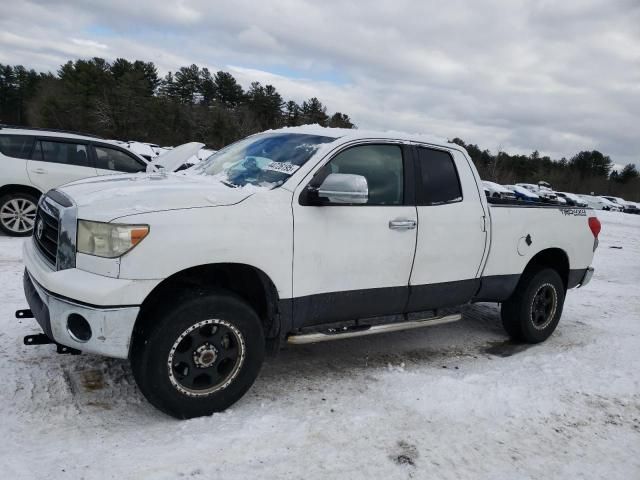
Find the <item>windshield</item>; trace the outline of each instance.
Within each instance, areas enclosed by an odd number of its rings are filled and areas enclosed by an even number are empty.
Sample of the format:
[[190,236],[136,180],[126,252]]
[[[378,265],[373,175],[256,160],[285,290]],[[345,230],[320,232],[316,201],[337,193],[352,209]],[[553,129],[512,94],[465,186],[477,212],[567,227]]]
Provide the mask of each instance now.
[[333,142],[336,138],[309,134],[279,133],[267,133],[246,138],[231,145],[215,153],[199,164],[192,168],[192,173],[217,177],[221,182],[230,187],[239,187],[250,185],[272,188],[280,186],[299,168],[324,144]]

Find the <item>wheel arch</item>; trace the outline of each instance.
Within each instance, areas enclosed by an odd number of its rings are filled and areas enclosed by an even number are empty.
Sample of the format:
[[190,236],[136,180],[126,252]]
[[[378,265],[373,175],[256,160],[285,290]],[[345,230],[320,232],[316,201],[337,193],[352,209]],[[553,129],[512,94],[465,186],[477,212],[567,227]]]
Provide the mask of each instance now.
[[534,269],[545,267],[553,269],[560,275],[566,291],[569,281],[570,266],[568,254],[562,248],[548,248],[537,253],[530,259],[525,268],[522,275],[523,276],[528,272]]
[[33,195],[38,199],[43,193],[39,189],[32,186],[20,184],[7,184],[0,187],[0,197],[12,193],[27,193]]
[[148,328],[153,325],[154,314],[171,299],[191,290],[211,290],[217,288],[225,289],[236,294],[248,303],[257,313],[263,326],[268,350],[274,351],[278,350],[280,330],[279,297],[275,284],[267,274],[258,268],[251,265],[239,263],[213,263],[191,267],[180,271],[163,280],[148,294],[141,306],[134,328],[132,346],[136,340],[143,337]]

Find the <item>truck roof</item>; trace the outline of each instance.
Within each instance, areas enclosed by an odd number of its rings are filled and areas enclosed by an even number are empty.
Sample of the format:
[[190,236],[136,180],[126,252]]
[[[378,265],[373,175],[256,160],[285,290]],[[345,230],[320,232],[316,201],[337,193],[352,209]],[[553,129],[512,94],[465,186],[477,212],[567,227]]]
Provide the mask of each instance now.
[[323,127],[317,124],[292,127],[286,127],[274,130],[270,130],[261,133],[296,133],[314,135],[338,138],[345,140],[370,139],[374,138],[385,139],[392,139],[418,142],[441,146],[466,152],[464,148],[443,138],[429,135],[414,133],[409,133],[398,131],[382,131]]

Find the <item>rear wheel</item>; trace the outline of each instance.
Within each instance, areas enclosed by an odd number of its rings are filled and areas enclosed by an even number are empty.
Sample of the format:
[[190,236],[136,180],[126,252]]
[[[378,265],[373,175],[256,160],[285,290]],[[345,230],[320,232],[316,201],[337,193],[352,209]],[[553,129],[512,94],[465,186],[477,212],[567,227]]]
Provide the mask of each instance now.
[[0,230],[11,236],[27,236],[31,235],[34,226],[38,199],[32,194],[17,192],[4,195],[0,198]]
[[508,334],[515,340],[530,343],[538,343],[547,339],[556,328],[562,313],[565,295],[565,290],[563,282],[557,271],[549,268],[544,268],[525,272],[511,298],[502,304],[501,313],[503,325]]
[[254,382],[260,370],[264,356],[265,344],[261,323],[257,315],[247,303],[229,292],[218,291],[210,294],[193,295],[161,314],[147,331],[135,339],[131,359],[134,376],[144,396],[155,406],[164,412],[177,418],[189,418],[211,414],[225,409],[241,398]]

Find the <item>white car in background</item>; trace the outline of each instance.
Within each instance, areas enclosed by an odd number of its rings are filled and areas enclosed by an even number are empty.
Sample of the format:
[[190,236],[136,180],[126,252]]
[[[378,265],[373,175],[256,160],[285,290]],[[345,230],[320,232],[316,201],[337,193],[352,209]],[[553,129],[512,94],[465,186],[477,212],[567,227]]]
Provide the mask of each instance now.
[[556,192],[559,198],[565,199],[566,203],[572,206],[583,207],[588,207],[587,202],[585,201],[576,194],[571,193],[567,192]]
[[589,207],[597,210],[614,211],[622,211],[621,207],[614,203],[602,197],[589,195],[580,195],[580,197],[586,202]]
[[618,203],[612,201],[607,198],[602,196],[598,196],[597,198],[598,198],[607,206],[610,211],[614,211],[621,212],[623,211],[623,206],[618,204]]
[[485,194],[488,198],[498,198],[514,200],[517,198],[512,191],[501,185],[494,182],[488,181],[482,180]]
[[137,173],[156,170],[156,162],[162,159],[162,166],[168,171],[177,171],[184,168],[185,160],[194,155],[202,148],[203,144],[195,142],[178,147],[160,156],[153,162],[149,162],[140,156],[125,148],[118,142],[102,139],[98,137],[70,132],[42,129],[0,126],[0,213],[0,231],[12,236],[27,236],[32,233],[34,225],[38,200],[43,193],[67,183],[86,178],[117,173]]
[[626,213],[638,213],[638,208],[636,204],[619,197],[609,196],[604,196],[604,198],[622,207],[622,211]]

